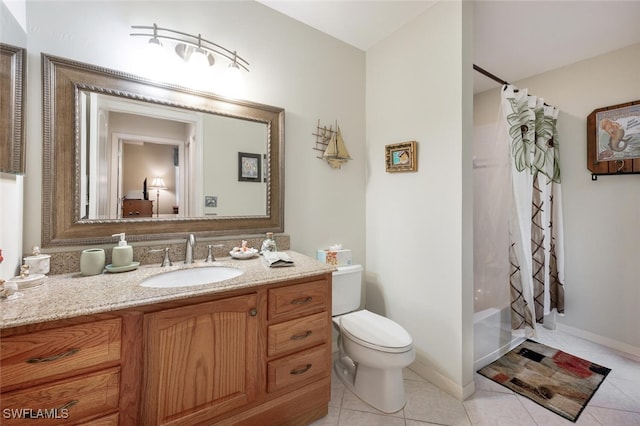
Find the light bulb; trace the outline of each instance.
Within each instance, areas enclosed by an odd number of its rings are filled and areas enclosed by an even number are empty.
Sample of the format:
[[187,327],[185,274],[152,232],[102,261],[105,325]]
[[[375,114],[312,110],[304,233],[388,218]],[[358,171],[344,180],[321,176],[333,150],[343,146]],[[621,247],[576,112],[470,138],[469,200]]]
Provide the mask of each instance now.
[[141,66],[142,68],[141,73],[153,79],[162,80],[165,76],[164,70],[168,55],[161,42],[157,37],[152,37],[144,46],[141,52],[141,59],[142,57]]
[[223,95],[236,98],[241,98],[245,97],[245,87],[244,80],[241,69],[236,62],[232,62],[226,70],[223,83],[220,90]]
[[212,66],[213,61],[213,57],[204,50],[196,47],[191,54],[188,63],[188,70],[185,74],[185,85],[200,90],[210,91],[213,80],[213,70]]
[[195,69],[208,69],[210,65],[208,54],[203,50],[197,47],[192,53],[189,59],[189,65]]

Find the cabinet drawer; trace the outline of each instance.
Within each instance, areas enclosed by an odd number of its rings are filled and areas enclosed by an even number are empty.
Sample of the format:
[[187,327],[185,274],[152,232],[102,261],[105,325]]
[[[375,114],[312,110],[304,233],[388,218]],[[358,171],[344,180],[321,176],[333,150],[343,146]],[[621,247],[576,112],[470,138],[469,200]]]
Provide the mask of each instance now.
[[328,312],[324,312],[288,321],[274,325],[268,327],[268,357],[296,350],[299,350],[323,343],[327,341],[330,328],[329,323]]
[[153,208],[152,201],[148,200],[125,200],[122,207],[123,211],[123,218],[132,217],[151,217],[153,214]]
[[317,280],[311,282],[288,286],[270,289],[268,294],[268,308],[269,320],[288,319],[323,310],[329,310],[328,302],[329,298],[328,282],[325,280]]
[[73,424],[80,423],[82,419],[101,415],[118,409],[120,376],[118,367],[71,379],[33,387],[23,390],[4,393],[0,404],[2,409],[3,425],[11,425],[34,424],[34,418],[37,425],[60,424]]
[[105,417],[101,417],[97,419],[81,423],[81,426],[118,426],[119,422],[119,416],[118,412],[113,414]]
[[288,387],[297,387],[315,380],[330,374],[330,354],[327,344],[317,347],[269,362],[267,366],[268,374],[267,392],[273,392]]
[[113,319],[41,331],[4,338],[0,342],[0,362],[2,366],[0,370],[0,383],[3,389],[17,384],[29,382],[66,373],[74,373],[81,369],[98,365],[107,362],[115,362],[120,359],[121,347],[121,318]]

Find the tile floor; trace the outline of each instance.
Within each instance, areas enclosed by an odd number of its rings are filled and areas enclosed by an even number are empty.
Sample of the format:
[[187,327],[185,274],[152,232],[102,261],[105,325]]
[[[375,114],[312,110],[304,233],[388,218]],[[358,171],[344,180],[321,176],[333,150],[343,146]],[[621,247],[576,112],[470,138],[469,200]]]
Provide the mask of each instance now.
[[[368,406],[354,395],[334,376],[332,382],[332,397],[327,416],[313,423],[312,426],[362,426],[474,425],[503,425],[508,426],[531,425],[553,426],[574,424],[546,409],[475,373],[476,393],[462,403],[420,377],[409,369],[405,369],[404,378],[407,403],[403,410],[389,416]],[[580,416],[575,425],[640,426],[640,360],[599,345],[562,332],[541,329],[537,341],[613,369]]]

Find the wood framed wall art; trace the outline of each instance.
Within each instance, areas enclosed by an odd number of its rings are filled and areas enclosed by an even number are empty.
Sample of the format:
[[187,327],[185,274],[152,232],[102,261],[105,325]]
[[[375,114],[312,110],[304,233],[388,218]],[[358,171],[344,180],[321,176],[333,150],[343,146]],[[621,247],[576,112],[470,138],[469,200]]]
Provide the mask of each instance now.
[[408,142],[398,143],[385,146],[385,154],[386,172],[410,172],[417,171],[417,141],[410,141]]
[[0,43],[0,98],[2,102],[0,109],[0,172],[15,174],[25,174],[25,144],[24,125],[26,70],[26,49]]
[[587,167],[592,173],[592,179],[597,180],[597,175],[624,174],[640,174],[640,99],[627,103],[614,105],[596,109],[587,118]]

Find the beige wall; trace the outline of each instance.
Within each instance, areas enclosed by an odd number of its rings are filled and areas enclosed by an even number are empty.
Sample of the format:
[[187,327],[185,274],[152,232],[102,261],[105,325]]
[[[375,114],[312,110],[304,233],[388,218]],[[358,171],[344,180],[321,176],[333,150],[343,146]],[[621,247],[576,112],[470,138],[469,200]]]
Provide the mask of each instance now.
[[[640,175],[616,176],[602,176],[593,182],[586,161],[586,118],[594,109],[640,99],[640,43],[632,46],[514,83],[517,87],[528,88],[531,93],[541,97],[561,110],[558,123],[560,146],[565,236],[566,315],[559,318],[560,325],[577,334],[640,355],[640,334],[637,329],[640,322],[640,265],[638,251],[640,236]],[[498,114],[499,88],[474,96],[474,125],[480,125],[495,122]]]
[[[314,257],[316,250],[337,242],[354,250],[354,261],[364,263],[364,156],[365,134],[364,115],[365,57],[363,52],[255,2],[218,1],[198,2],[174,2],[168,1],[123,2],[31,1],[26,4],[29,27],[38,30],[29,35],[29,78],[27,117],[29,123],[27,166],[30,172],[25,181],[25,217],[24,246],[39,244],[41,231],[41,174],[42,152],[40,57],[41,52],[137,74],[141,67],[137,41],[129,36],[131,25],[158,25],[197,34],[234,49],[251,63],[251,71],[245,75],[248,98],[253,101],[285,108],[285,232],[291,235],[291,248]],[[316,158],[314,133],[318,119],[327,124],[338,120],[353,160],[338,170],[334,170],[326,163]]]
[[[416,350],[415,370],[447,391],[460,397],[473,390],[471,317],[472,283],[472,240],[471,223],[472,205],[471,164],[471,62],[468,2],[440,2],[397,32],[367,52],[367,176],[366,201],[367,242],[366,301],[369,309],[387,316],[405,327],[412,336]],[[418,141],[418,171],[414,173],[385,173],[384,145],[412,140]]]

